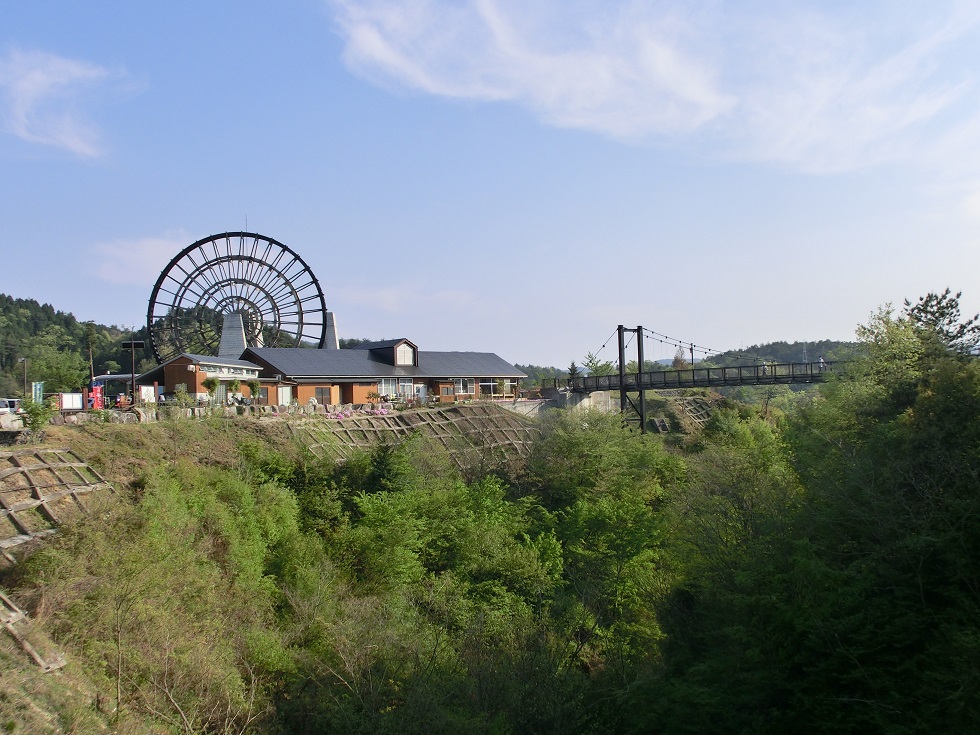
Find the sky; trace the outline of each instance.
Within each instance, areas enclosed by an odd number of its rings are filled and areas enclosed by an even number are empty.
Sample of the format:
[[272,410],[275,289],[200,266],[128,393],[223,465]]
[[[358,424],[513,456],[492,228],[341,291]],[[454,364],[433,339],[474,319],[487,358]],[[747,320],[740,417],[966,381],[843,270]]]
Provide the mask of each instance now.
[[[409,338],[423,350],[488,351],[514,363],[565,367],[590,353],[616,360],[616,325],[640,326],[708,350],[729,350],[772,341],[849,340],[878,308],[951,287],[969,316],[980,310],[980,8],[977,2],[765,2],[594,0],[223,0],[155,3],[91,1],[4,3],[0,17],[0,292],[48,303],[81,319],[122,326],[143,325],[154,281],[183,247],[214,234],[245,229],[280,241],[300,255],[318,278],[341,337]],[[647,359],[670,358],[674,347],[647,340]]]

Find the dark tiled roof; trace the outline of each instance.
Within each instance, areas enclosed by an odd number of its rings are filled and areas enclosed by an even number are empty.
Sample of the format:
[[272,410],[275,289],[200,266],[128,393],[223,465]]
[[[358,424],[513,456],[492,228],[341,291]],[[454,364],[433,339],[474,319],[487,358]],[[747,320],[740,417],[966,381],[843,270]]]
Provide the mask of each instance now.
[[371,350],[389,348],[393,347],[402,343],[407,342],[414,345],[411,341],[406,338],[398,338],[372,342],[361,343],[351,347],[348,349]]
[[418,352],[419,366],[394,366],[376,358],[372,351],[363,347],[359,349],[328,350],[296,348],[249,348],[242,356],[268,366],[274,372],[293,378],[328,378],[347,379],[393,377],[444,378],[467,377],[523,378],[525,374],[493,353],[461,352]]

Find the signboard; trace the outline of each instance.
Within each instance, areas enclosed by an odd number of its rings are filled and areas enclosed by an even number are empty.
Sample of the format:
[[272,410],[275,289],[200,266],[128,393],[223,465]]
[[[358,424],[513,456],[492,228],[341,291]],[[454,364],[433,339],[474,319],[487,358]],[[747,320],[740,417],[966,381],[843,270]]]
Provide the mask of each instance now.
[[153,385],[147,386],[138,386],[141,400],[146,403],[152,403],[157,401],[155,390]]
[[32,382],[32,400],[36,403],[43,403],[44,382],[42,381],[40,382]]
[[101,410],[104,408],[104,396],[102,383],[98,382],[92,384],[90,391],[90,406],[92,409]]
[[83,393],[58,393],[59,408],[63,411],[73,411],[82,410],[83,406]]

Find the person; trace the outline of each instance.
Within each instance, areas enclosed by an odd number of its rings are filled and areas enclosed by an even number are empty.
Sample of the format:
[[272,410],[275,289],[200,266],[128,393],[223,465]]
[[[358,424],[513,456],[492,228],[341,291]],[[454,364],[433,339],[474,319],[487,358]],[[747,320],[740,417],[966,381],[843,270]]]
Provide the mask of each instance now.
[[818,359],[818,368],[819,372],[824,372],[826,368],[826,364],[822,355],[820,355]]
[[764,377],[768,375],[768,364],[764,361],[763,360],[762,367],[762,374]]

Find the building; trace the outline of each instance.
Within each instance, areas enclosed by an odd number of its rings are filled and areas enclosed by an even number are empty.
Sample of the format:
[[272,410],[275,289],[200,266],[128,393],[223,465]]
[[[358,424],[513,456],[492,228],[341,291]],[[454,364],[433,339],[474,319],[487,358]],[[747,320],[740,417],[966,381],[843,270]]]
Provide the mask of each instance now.
[[216,378],[219,384],[215,394],[216,399],[224,402],[229,392],[248,396],[252,393],[245,385],[247,381],[259,380],[260,369],[257,365],[238,359],[184,353],[139,376],[136,381],[139,386],[155,386],[157,395],[162,394],[171,397],[179,391],[184,391],[192,398],[199,400],[208,399],[208,392],[204,385],[204,381],[209,378]]
[[[518,395],[518,382],[525,374],[493,353],[469,352],[423,352],[407,338],[358,345],[351,349],[275,348],[247,347],[238,358],[183,354],[140,376],[139,385],[157,385],[157,391],[169,396],[182,388],[193,398],[203,399],[208,395],[202,381],[212,376],[220,382],[215,398],[223,402],[230,393],[258,399],[259,404],[306,404],[313,400],[323,405],[364,404],[383,399],[425,402],[454,402],[475,399],[513,399]],[[254,397],[246,382],[258,380],[261,386],[259,395]]]
[[294,401],[306,403],[313,399],[322,404],[365,404],[386,396],[392,399],[447,402],[475,399],[513,399],[517,394],[519,381],[525,374],[493,353],[467,352],[423,352],[412,342],[405,338],[364,344],[351,349],[247,348],[241,358],[261,367],[260,381],[276,386],[278,404]]

